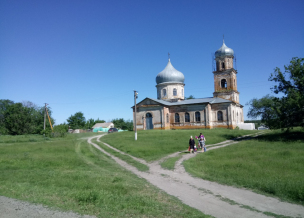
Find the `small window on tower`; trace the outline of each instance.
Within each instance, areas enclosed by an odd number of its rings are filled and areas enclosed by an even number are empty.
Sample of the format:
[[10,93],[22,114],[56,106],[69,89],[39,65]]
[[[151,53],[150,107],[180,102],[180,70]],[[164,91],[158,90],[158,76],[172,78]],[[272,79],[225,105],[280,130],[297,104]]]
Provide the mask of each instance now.
[[222,79],[221,82],[221,88],[227,88],[227,81],[224,79]]
[[173,90],[173,96],[177,96],[177,89],[175,87]]
[[163,96],[166,96],[166,89],[163,89]]
[[225,65],[223,61],[222,66],[223,71],[225,69]]

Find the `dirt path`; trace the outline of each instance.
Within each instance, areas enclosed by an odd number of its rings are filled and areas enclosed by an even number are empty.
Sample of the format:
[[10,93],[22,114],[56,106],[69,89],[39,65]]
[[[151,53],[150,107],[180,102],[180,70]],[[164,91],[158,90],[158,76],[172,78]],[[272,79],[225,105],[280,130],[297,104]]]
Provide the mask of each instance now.
[[9,198],[2,196],[0,196],[0,218],[54,218],[97,218],[94,216],[84,215],[80,215],[73,212],[65,212],[54,210],[42,205],[34,204],[23,201],[18,200]]
[[[149,167],[149,172],[143,172],[139,171],[134,167],[107,152],[91,141],[94,137],[88,138],[88,142],[105,154],[111,157],[119,164],[123,167],[129,170],[138,176],[145,179],[152,184],[169,194],[178,198],[184,203],[205,213],[219,218],[256,217],[284,217],[304,217],[304,208],[303,206],[282,202],[275,198],[268,197],[246,190],[223,185],[216,183],[193,177],[186,172],[182,164],[183,161],[200,154],[199,152],[195,154],[183,154],[179,161],[177,161],[174,171],[166,170],[160,167],[160,163],[167,158],[175,156],[180,154],[180,152],[175,153],[152,163],[148,163],[144,160],[132,156],[124,153],[116,149],[105,143],[105,145],[115,150],[131,157]],[[227,140],[227,141],[212,145],[207,146],[208,150],[220,148],[234,144],[239,142],[233,140]],[[242,139],[249,139],[253,136],[246,136]],[[98,142],[103,135],[97,137]]]

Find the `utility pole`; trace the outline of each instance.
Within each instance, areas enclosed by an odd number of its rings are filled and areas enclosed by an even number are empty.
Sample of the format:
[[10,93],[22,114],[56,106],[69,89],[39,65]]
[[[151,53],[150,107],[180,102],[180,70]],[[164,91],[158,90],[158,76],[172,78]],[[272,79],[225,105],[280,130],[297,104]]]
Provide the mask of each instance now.
[[[46,113],[46,106],[49,104],[45,103],[44,117],[44,131],[45,131],[45,127]],[[45,132],[44,134],[45,137]]]
[[136,100],[138,97],[138,92],[134,90],[134,107],[135,111],[134,116],[134,124],[135,136],[135,140],[137,140],[137,130],[136,115],[137,111],[136,104]]

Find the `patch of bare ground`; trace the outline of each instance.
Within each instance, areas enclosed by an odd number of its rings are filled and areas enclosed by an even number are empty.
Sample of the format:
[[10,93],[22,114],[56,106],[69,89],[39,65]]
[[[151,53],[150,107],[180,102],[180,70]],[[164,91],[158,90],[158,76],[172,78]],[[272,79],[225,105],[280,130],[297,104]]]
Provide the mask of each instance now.
[[0,196],[0,218],[54,218],[96,218],[95,216],[81,215],[77,214],[73,212],[64,212],[51,209],[42,205],[31,204],[31,203],[26,202],[5,197],[4,196]]

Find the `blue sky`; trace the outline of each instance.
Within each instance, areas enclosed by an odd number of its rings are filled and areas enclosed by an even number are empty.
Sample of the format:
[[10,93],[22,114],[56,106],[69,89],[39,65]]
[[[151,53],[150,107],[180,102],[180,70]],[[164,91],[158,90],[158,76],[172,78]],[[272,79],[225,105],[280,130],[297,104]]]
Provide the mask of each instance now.
[[48,1],[40,0],[21,1],[13,0],[1,0],[0,8],[0,99],[9,99],[16,102],[30,101],[41,107],[47,102],[52,110],[56,125],[65,122],[68,117],[79,111],[84,113],[85,118],[102,119],[109,121],[115,118],[133,119],[131,107],[134,103],[133,90],[137,90],[139,94],[138,102],[147,97],[156,98],[155,77],[166,67],[169,51],[172,65],[185,75],[185,96],[193,95],[197,98],[210,97],[214,91],[212,67],[212,54],[221,47],[224,33],[226,45],[234,50],[237,60],[238,91],[240,92],[240,102],[244,107],[244,115],[248,110],[246,103],[253,98],[259,98],[271,93],[270,88],[273,83],[267,81],[274,68],[288,65],[292,57],[304,57],[304,0],[286,1],[277,0],[249,1],[196,1],[162,0],[158,1],[136,0],[121,1],[111,0],[107,1],[97,0],[79,1],[57,0]]

